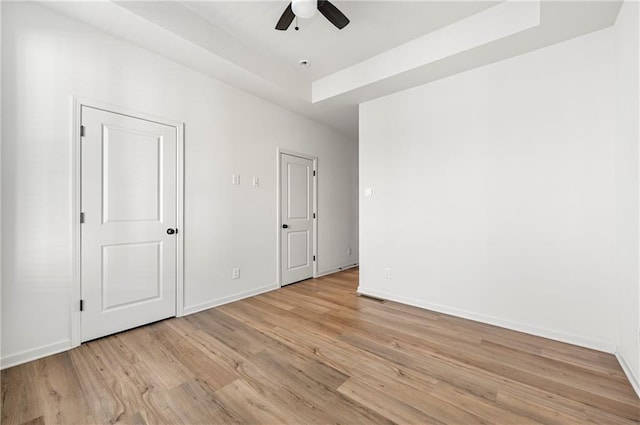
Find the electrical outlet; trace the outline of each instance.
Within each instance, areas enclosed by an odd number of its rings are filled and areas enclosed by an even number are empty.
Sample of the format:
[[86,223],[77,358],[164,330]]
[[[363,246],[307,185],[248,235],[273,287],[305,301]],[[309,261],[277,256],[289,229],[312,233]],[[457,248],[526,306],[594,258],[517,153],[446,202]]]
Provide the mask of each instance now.
[[252,180],[252,185],[256,187],[259,186],[259,177],[253,177]]
[[385,267],[383,273],[385,278],[391,278],[391,268],[387,267]]
[[349,246],[347,249],[347,255],[351,255],[352,254],[352,250]]
[[240,185],[240,175],[238,174],[232,174],[232,184],[235,185]]
[[240,269],[238,268],[233,268],[232,271],[232,279],[239,279],[240,277]]

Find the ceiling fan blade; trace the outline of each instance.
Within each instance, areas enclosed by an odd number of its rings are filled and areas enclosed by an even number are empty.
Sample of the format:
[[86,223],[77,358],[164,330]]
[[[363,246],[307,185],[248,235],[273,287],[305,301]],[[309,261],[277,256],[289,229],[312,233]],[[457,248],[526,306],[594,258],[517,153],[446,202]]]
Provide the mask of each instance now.
[[339,29],[343,29],[350,22],[348,18],[335,6],[327,0],[318,0],[318,10],[334,25]]
[[284,31],[285,29],[286,31],[294,19],[295,15],[292,9],[291,3],[290,2],[282,14],[276,25],[275,29]]

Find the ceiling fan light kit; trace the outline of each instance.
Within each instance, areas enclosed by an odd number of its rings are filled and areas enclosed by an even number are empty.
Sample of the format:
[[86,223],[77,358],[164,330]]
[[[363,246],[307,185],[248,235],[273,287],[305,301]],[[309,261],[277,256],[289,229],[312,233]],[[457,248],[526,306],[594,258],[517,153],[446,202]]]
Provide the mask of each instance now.
[[300,18],[311,18],[316,13],[317,7],[317,0],[292,0],[291,2],[292,10],[295,15]]
[[313,16],[317,10],[330,22],[339,29],[343,29],[350,21],[341,11],[328,0],[292,0],[285,9],[277,23],[275,29],[283,31],[287,30],[295,17],[302,18],[308,18]]

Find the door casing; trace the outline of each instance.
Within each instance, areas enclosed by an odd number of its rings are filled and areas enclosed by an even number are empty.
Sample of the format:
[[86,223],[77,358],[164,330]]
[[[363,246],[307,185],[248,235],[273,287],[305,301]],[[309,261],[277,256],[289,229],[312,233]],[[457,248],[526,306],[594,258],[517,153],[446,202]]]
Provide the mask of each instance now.
[[316,174],[312,181],[313,189],[313,211],[317,217],[313,220],[312,231],[313,233],[312,254],[316,259],[313,263],[313,278],[317,277],[319,256],[317,247],[318,243],[317,230],[318,222],[321,218],[318,212],[318,180],[319,176],[318,167],[318,158],[314,156],[280,148],[277,148],[277,164],[276,168],[277,172],[277,220],[276,224],[277,240],[277,245],[276,249],[277,255],[277,285],[282,288],[282,261],[281,254],[282,242],[281,219],[281,199],[282,195],[281,190],[281,170],[282,154],[291,155],[311,160],[313,163],[313,169]]
[[81,199],[81,168],[82,164],[81,149],[81,136],[80,131],[82,106],[94,108],[155,122],[176,128],[177,140],[177,175],[176,194],[177,200],[176,223],[179,230],[177,234],[176,265],[176,317],[184,315],[184,123],[115,105],[81,97],[72,96],[70,100],[71,105],[72,175],[72,239],[73,243],[72,258],[73,265],[72,288],[70,297],[71,331],[71,347],[78,347],[81,343],[81,319],[80,305],[82,284],[81,279],[81,227],[80,216],[82,204]]

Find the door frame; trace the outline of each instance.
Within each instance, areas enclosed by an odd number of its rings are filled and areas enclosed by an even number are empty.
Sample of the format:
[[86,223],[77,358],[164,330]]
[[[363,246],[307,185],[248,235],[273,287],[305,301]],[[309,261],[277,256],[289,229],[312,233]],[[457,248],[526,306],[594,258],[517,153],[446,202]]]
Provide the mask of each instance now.
[[313,193],[313,212],[317,217],[313,220],[312,229],[313,242],[312,247],[312,256],[315,256],[316,261],[313,261],[312,270],[312,278],[317,277],[318,269],[317,265],[319,261],[318,250],[317,226],[320,218],[318,212],[318,179],[319,175],[318,168],[318,157],[282,148],[277,148],[277,211],[277,218],[276,222],[277,234],[277,249],[276,253],[277,265],[277,283],[278,287],[282,287],[282,266],[281,251],[282,245],[281,212],[281,199],[282,195],[281,191],[282,183],[281,167],[282,159],[282,154],[285,154],[311,160],[313,164],[313,169],[315,175],[312,181]]
[[81,276],[81,224],[80,220],[81,206],[81,168],[82,164],[80,127],[81,123],[81,111],[83,106],[89,107],[154,122],[176,128],[177,139],[177,169],[176,194],[177,198],[176,225],[179,230],[176,241],[176,317],[184,316],[184,126],[182,122],[99,101],[76,96],[70,96],[72,156],[71,160],[72,168],[72,215],[71,219],[72,227],[72,290],[70,296],[71,334],[71,347],[78,347],[81,343],[81,319],[80,304],[82,287]]

